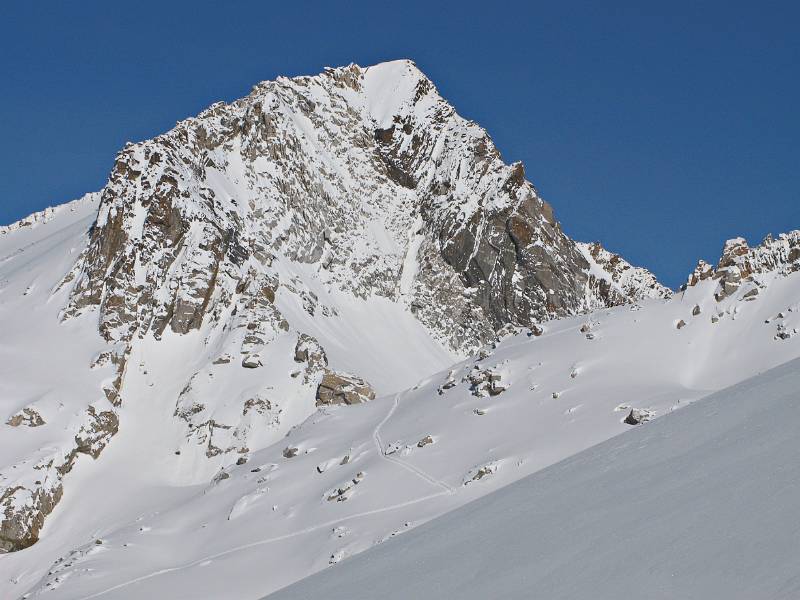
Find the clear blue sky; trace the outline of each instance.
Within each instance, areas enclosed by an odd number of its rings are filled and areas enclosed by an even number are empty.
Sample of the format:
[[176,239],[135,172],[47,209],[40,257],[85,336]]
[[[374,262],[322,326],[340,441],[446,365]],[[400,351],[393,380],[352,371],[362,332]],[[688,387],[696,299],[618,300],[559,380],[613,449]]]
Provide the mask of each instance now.
[[0,15],[0,223],[8,223],[28,213],[102,187],[116,152],[127,141],[152,137],[217,100],[231,100],[246,94],[255,82],[280,75],[313,74],[328,65],[367,64],[403,57],[413,58],[464,116],[478,121],[490,132],[507,161],[524,160],[529,177],[554,208],[567,233],[580,240],[599,240],[631,261],[651,268],[667,285],[678,286],[699,257],[715,260],[725,238],[741,235],[756,243],[764,236],[800,226],[800,2],[451,2],[276,2],[140,1],[124,4],[83,0],[79,2],[3,2]]

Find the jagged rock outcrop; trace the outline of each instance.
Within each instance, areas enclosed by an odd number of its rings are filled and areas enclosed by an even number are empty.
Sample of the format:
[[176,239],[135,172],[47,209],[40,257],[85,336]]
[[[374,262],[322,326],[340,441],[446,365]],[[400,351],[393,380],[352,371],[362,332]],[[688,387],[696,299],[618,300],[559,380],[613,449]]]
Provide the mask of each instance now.
[[507,386],[501,383],[502,375],[494,369],[482,369],[476,365],[463,379],[470,383],[470,390],[474,396],[480,397],[487,396],[497,396],[506,390]]
[[[29,547],[37,541],[46,516],[50,513],[61,498],[64,488],[59,484],[49,489],[44,487],[38,487],[31,490],[19,486],[5,488],[0,496],[0,507],[2,511],[3,518],[0,522],[0,552],[13,552]],[[24,497],[25,501],[19,501]]]
[[[757,246],[751,248],[744,238],[734,238],[725,242],[720,259],[715,268],[701,260],[682,288],[695,286],[700,282],[710,278],[719,281],[715,297],[720,301],[738,291],[743,282],[752,282],[764,273],[775,273],[781,277],[800,270],[800,229],[781,234],[776,239],[769,235]],[[754,297],[758,292],[747,291]]]
[[702,281],[706,280],[714,275],[714,267],[701,259],[698,263],[693,271],[690,275],[687,281],[687,286],[693,286]]
[[294,352],[294,362],[304,364],[305,368],[303,372],[304,381],[309,382],[321,376],[324,376],[328,362],[327,356],[324,350],[318,341],[312,336],[305,334],[300,334]]

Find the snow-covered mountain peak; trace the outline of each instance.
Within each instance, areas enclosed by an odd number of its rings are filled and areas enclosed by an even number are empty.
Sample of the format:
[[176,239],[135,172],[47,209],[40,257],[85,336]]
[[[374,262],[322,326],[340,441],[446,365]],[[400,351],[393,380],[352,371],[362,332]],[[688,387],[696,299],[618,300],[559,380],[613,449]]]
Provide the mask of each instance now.
[[378,128],[387,129],[392,126],[396,116],[403,118],[414,112],[424,115],[425,109],[441,100],[432,83],[418,68],[414,62],[409,60],[397,60],[368,67],[363,70],[363,86],[368,112]]
[[486,340],[507,321],[523,325],[550,317],[629,300],[634,296],[607,298],[593,292],[584,254],[562,233],[550,207],[539,198],[520,164],[505,165],[484,129],[460,117],[410,61],[397,61],[363,69],[354,65],[312,77],[298,77],[259,84],[251,95],[228,105],[219,104],[154,140],[128,146],[119,155],[103,195],[90,246],[73,274],[76,280],[67,316],[98,305],[101,331],[107,339],[129,339],[135,332],[161,334],[167,326],[180,334],[196,328],[219,307],[229,306],[247,272],[278,285],[276,259],[291,271],[291,264],[311,264],[319,281],[362,298],[375,295],[405,302],[438,341],[460,352]]
[[[0,244],[0,313],[8,346],[31,350],[3,355],[0,397],[7,412],[0,465],[0,549],[40,548],[37,539],[62,499],[79,493],[111,529],[116,518],[91,496],[104,494],[98,473],[109,476],[121,490],[160,489],[162,485],[179,495],[213,480],[212,497],[233,466],[242,467],[259,452],[270,460],[280,444],[280,459],[303,465],[314,450],[315,428],[299,425],[329,418],[336,423],[335,453],[330,430],[319,434],[330,443],[320,473],[346,495],[361,470],[338,483],[333,463],[343,467],[365,455],[362,425],[375,432],[373,418],[351,404],[376,404],[417,386],[412,404],[425,416],[426,393],[449,387],[442,375],[453,369],[453,386],[460,389],[450,397],[502,393],[499,377],[525,379],[519,356],[513,373],[483,362],[476,374],[461,360],[488,352],[503,334],[530,328],[532,338],[561,326],[542,325],[555,318],[583,319],[578,337],[582,344],[602,339],[596,316],[578,316],[624,304],[671,297],[648,271],[631,265],[597,244],[579,244],[564,234],[551,209],[528,180],[522,163],[505,164],[485,129],[461,117],[411,61],[329,69],[321,74],[258,83],[248,96],[230,103],[217,103],[158,137],[125,146],[117,156],[106,186],[73,211],[60,209],[30,220],[41,225],[3,229]],[[78,519],[35,552],[47,566],[75,537],[88,534]],[[677,332],[671,317],[684,313],[672,303],[666,315],[649,321],[660,336]],[[43,359],[33,349],[52,348],[64,357],[57,369],[37,368]],[[472,417],[490,409],[475,405],[458,422],[477,434]],[[303,436],[304,446],[286,446],[285,435]],[[359,456],[345,442],[359,439]],[[424,448],[439,441],[419,435]]]

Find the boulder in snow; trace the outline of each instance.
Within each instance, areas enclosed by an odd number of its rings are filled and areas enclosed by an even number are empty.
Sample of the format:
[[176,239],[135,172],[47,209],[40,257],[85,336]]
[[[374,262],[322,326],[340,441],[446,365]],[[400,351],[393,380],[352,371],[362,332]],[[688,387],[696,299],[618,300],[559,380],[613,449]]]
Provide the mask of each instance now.
[[246,355],[242,360],[242,366],[246,368],[253,369],[263,366],[263,363],[258,355]]
[[748,301],[755,300],[759,293],[759,289],[756,287],[746,292],[742,297],[743,299]]
[[354,405],[375,399],[375,392],[367,382],[357,376],[325,369],[323,377],[317,389],[316,406],[339,404]]
[[467,485],[480,480],[495,473],[498,468],[498,463],[489,463],[472,469],[471,469],[464,478],[463,485]]
[[637,425],[648,421],[652,419],[653,414],[650,410],[644,409],[632,408],[629,413],[626,417],[623,422],[629,425]]

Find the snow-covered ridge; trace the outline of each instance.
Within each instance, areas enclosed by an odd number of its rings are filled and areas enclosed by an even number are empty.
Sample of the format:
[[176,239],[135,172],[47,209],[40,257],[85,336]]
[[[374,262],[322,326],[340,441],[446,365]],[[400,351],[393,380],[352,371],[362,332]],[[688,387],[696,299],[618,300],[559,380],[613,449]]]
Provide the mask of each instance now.
[[58,215],[63,212],[73,212],[85,206],[85,205],[99,202],[100,196],[100,192],[95,192],[86,194],[80,198],[58,205],[46,208],[41,211],[37,211],[13,223],[6,225],[0,225],[0,235],[5,235],[23,229],[33,229],[52,220]]
[[668,298],[673,294],[670,289],[662,285],[650,271],[641,267],[634,267],[620,256],[603,248],[599,242],[587,243],[578,242],[577,246],[584,256],[589,265],[588,273],[594,277],[599,283],[603,281],[610,290],[607,294],[615,293],[620,299],[635,298]]
[[[400,295],[437,340],[459,352],[472,348],[508,322],[525,325],[539,320],[636,299],[654,292],[643,288],[633,296],[604,297],[604,288],[588,285],[588,265],[582,253],[561,230],[550,209],[526,179],[522,164],[505,165],[485,130],[459,116],[411,61],[397,61],[366,68],[351,65],[311,77],[284,78],[258,84],[249,96],[228,105],[219,103],[160,137],[126,147],[118,157],[103,198],[92,242],[75,273],[76,281],[68,314],[77,314],[89,306],[99,306],[102,334],[109,339],[127,339],[137,330],[188,332],[232,300],[233,290],[249,270],[274,276],[273,258],[315,266],[316,276],[324,283],[360,297],[376,295],[397,301]],[[137,297],[117,291],[136,287],[126,277],[138,269],[144,287]]]

